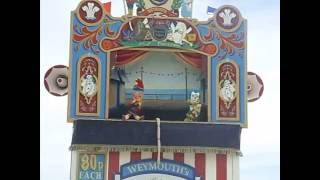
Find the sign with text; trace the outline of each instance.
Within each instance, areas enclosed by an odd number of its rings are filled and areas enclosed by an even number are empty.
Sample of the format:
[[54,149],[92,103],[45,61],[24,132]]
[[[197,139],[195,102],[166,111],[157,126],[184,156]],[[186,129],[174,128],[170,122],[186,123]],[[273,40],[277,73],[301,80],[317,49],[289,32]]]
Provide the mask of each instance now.
[[79,170],[78,179],[81,180],[104,180],[104,175],[105,155],[103,154],[88,154],[84,153],[79,155]]
[[120,170],[120,174],[115,176],[114,180],[122,180],[145,179],[155,179],[178,180],[194,180],[201,179],[198,177],[194,177],[196,176],[194,168],[188,165],[171,160],[162,160],[158,164],[156,160],[148,159],[147,160],[135,161],[122,165]]

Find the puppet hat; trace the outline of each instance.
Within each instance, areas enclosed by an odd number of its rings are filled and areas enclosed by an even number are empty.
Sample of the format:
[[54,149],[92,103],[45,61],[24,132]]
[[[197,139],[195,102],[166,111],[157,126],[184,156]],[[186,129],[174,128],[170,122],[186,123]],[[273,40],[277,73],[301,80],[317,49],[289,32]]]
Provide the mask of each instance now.
[[135,84],[133,88],[133,90],[139,91],[143,91],[144,89],[144,85],[142,80],[138,78],[138,79],[135,80]]

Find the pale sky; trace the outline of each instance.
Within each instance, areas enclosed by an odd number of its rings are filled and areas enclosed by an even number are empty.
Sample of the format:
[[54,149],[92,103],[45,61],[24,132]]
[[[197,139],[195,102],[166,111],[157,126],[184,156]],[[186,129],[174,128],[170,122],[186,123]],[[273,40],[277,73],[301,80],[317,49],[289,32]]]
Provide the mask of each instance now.
[[[240,180],[280,180],[280,2],[277,0],[194,0],[194,6],[193,17],[201,20],[205,20],[209,17],[206,13],[206,9],[208,5],[217,8],[222,5],[228,4],[236,6],[240,11],[243,17],[248,20],[248,50],[247,54],[248,70],[257,73],[263,80],[265,87],[263,96],[258,101],[248,104],[248,121],[249,125],[248,129],[243,129],[241,137],[241,150],[244,156],[240,158]],[[75,9],[80,0],[41,0],[41,19],[40,23],[41,41],[41,67],[40,71],[41,109],[41,127],[40,132],[41,136],[40,171],[41,180],[70,180],[70,164],[71,154],[68,149],[71,143],[72,131],[72,124],[66,122],[67,114],[67,96],[61,97],[56,97],[49,94],[45,89],[43,82],[44,73],[51,67],[60,64],[68,66],[69,62],[70,12]],[[112,16],[123,16],[123,5],[121,0],[112,0]]]

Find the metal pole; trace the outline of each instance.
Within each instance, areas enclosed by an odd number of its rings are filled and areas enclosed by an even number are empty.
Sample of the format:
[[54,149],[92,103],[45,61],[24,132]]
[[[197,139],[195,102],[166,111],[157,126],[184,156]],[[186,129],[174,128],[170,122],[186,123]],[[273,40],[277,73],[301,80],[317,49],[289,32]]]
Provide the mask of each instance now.
[[141,74],[141,79],[143,82],[143,71],[144,73],[143,69],[143,65],[141,68],[141,72],[140,70]]
[[187,68],[185,68],[185,79],[186,89],[185,87],[186,93],[186,102],[188,99],[188,92],[187,79],[187,75],[188,71],[187,73]]

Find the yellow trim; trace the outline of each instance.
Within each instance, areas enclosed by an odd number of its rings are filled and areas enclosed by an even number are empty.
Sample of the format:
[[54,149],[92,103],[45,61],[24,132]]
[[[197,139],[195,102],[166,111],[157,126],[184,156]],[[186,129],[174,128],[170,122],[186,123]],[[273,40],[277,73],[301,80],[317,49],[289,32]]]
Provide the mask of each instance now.
[[[221,61],[217,64],[216,71],[216,108],[216,119],[217,121],[222,120],[228,120],[239,121],[240,108],[239,99],[240,95],[239,86],[240,88],[239,76],[240,72],[239,71],[239,67],[237,63],[233,60],[227,58]],[[220,73],[219,75],[220,66],[227,62],[233,64],[236,68],[237,83],[236,84],[236,106],[237,110],[236,112],[236,116],[235,118],[225,117],[220,117],[219,114],[219,108],[220,110],[219,101],[220,97],[219,96],[220,92],[219,83],[220,85],[219,77]]]
[[[91,54],[85,54],[81,56],[77,63],[77,78],[76,101],[76,115],[91,116],[99,116],[100,112],[100,106],[101,90],[100,83],[102,78],[101,77],[102,72],[101,71],[101,61],[99,57],[95,55]],[[97,113],[80,113],[79,110],[79,102],[80,80],[81,79],[80,74],[80,67],[81,63],[85,57],[86,58],[89,57],[96,59],[96,60],[98,63],[98,77],[96,77],[97,79],[97,91],[95,95],[93,96],[97,95]]]
[[241,127],[244,128],[248,128],[248,121],[247,117],[248,111],[248,106],[247,108],[248,103],[247,90],[246,92],[247,86],[247,20],[244,20],[245,25],[245,29],[244,33],[245,37],[244,36],[245,41],[245,45],[244,50],[245,50],[244,54],[245,52],[244,58],[245,56],[245,72],[244,70],[245,75],[244,82],[245,80],[245,85],[244,90],[245,88],[245,93],[244,98],[246,98],[242,101],[245,101],[245,109],[244,111],[245,115],[244,119],[244,123],[241,123]]
[[109,91],[110,87],[110,72],[111,66],[110,68],[111,58],[111,52],[110,52],[108,53],[107,54],[107,60],[106,65],[107,63],[106,72],[107,72],[106,79],[107,77],[106,82],[107,85],[106,89],[105,104],[105,117],[106,119],[104,120],[107,120],[109,115],[109,108],[110,106],[109,101],[110,89]]
[[69,43],[69,63],[68,80],[68,93],[67,110],[67,122],[72,124],[73,120],[69,118],[70,116],[70,110],[71,94],[71,86],[72,68],[71,64],[72,60],[72,54],[74,54],[70,52],[72,52],[72,42],[73,26],[73,21],[74,11],[71,12],[70,21],[70,26]]
[[[100,1],[96,0],[82,0],[78,5],[76,9],[76,15],[78,19],[83,25],[90,26],[95,26],[101,23],[105,19],[106,13],[102,3]],[[102,13],[101,18],[98,22],[94,23],[88,23],[82,20],[80,16],[79,10],[81,5],[82,5],[88,1],[93,1],[97,3],[101,6],[102,10]]]
[[207,111],[208,115],[207,118],[208,116],[208,122],[213,123],[212,116],[211,118],[212,113],[211,108],[212,102],[211,95],[211,91],[212,75],[211,73],[212,69],[211,71],[212,66],[211,68],[212,62],[211,63],[212,59],[212,56],[208,56],[207,63],[207,82],[208,80],[207,86],[207,90],[208,98],[207,103],[208,103],[207,107],[208,107]]

